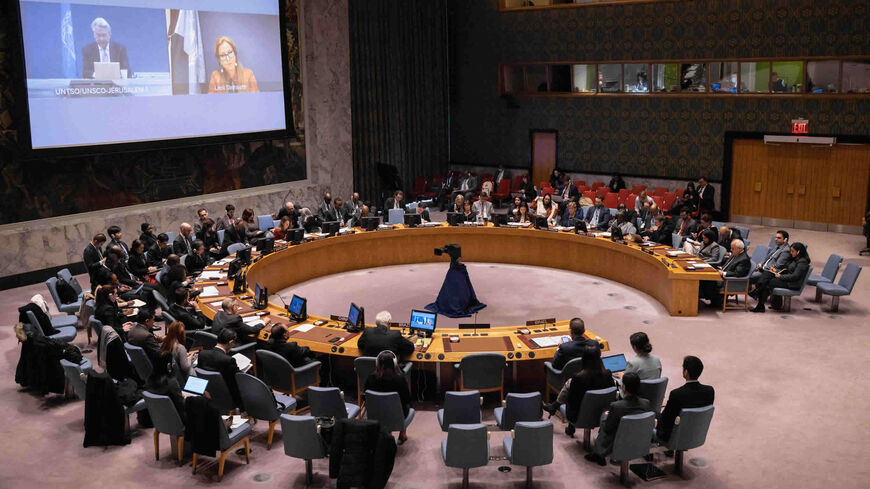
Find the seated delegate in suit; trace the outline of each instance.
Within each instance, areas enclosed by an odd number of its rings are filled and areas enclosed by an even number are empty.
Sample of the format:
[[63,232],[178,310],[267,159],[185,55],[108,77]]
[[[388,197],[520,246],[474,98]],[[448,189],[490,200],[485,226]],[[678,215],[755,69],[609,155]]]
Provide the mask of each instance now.
[[718,229],[712,225],[712,216],[706,213],[701,216],[697,226],[694,230],[690,232],[685,243],[683,248],[685,252],[697,256],[701,246],[701,235],[704,231],[709,230],[714,234],[713,239],[714,242],[718,242]]
[[465,222],[477,222],[477,213],[473,211],[472,203],[470,200],[466,200],[463,202],[462,219]]
[[[803,243],[797,242],[790,246],[790,259],[784,270],[777,270],[773,268],[764,271],[756,284],[754,295],[759,300],[756,306],[751,312],[765,312],[765,303],[773,288],[785,288],[798,291],[803,283],[809,270],[810,258]],[[779,309],[782,304],[782,296],[773,296],[770,303],[774,309]]]
[[698,257],[709,263],[718,264],[722,262],[724,258],[724,249],[715,239],[715,233],[708,229],[701,232],[701,244],[697,254]]
[[217,259],[221,257],[221,246],[219,241],[219,237],[215,228],[215,223],[211,218],[207,218],[201,221],[201,229],[196,235],[196,239],[203,242],[204,245],[207,252],[207,259]]
[[662,441],[668,441],[681,410],[685,408],[696,408],[708,406],[714,403],[715,392],[712,386],[701,384],[698,380],[703,370],[703,364],[700,359],[694,356],[685,356],[682,365],[682,375],[686,381],[684,385],[670,392],[666,403],[662,411],[660,421],[657,426],[656,437]]
[[567,174],[562,174],[561,179],[560,186],[555,194],[561,197],[563,203],[568,201],[575,197],[579,197],[579,191],[576,186],[572,183]]
[[609,224],[610,218],[611,218],[609,210],[603,205],[603,197],[599,195],[595,195],[595,205],[592,207],[586,210],[585,220],[586,220],[588,229],[606,230]]
[[721,245],[727,249],[730,245],[731,240],[736,239],[743,239],[742,235],[738,229],[733,229],[723,225],[718,230],[718,235],[717,242]]
[[690,212],[687,207],[680,208],[679,219],[675,226],[675,233],[678,233],[682,236],[689,236],[693,233],[696,232],[697,222],[689,216]]
[[634,209],[637,214],[640,214],[644,207],[648,207],[654,204],[652,197],[648,196],[646,190],[642,190],[636,199]]
[[620,189],[625,189],[626,185],[620,174],[617,173],[613,176],[608,185],[609,191],[613,193],[618,193]]
[[206,251],[204,243],[198,239],[193,242],[193,253],[186,256],[185,266],[191,276],[198,276],[204,269],[207,265],[209,260],[208,255],[204,252]]
[[150,267],[162,268],[165,261],[171,253],[172,249],[169,243],[168,235],[165,233],[161,233],[157,235],[157,240],[154,246],[150,247],[147,251],[146,255],[147,261],[147,265]]
[[622,211],[617,211],[613,227],[619,229],[622,235],[626,237],[637,233],[637,229],[633,223],[626,219],[626,214]]
[[425,223],[431,222],[431,217],[429,211],[421,200],[416,207],[416,213],[421,216],[421,221]]
[[570,320],[569,325],[571,337],[571,341],[560,344],[553,358],[552,365],[554,369],[561,370],[570,360],[582,356],[586,346],[590,345],[599,347],[599,343],[595,340],[588,339],[584,337],[585,331],[585,323],[581,318],[575,317]]
[[291,219],[288,215],[284,215],[284,216],[280,218],[280,221],[277,227],[273,228],[271,231],[276,240],[286,240],[287,234],[293,227],[291,223]]
[[528,173],[522,176],[522,182],[520,186],[520,191],[524,196],[524,200],[528,202],[529,201],[534,200],[537,196],[537,190],[534,185],[529,179]]
[[448,208],[448,212],[462,213],[464,210],[465,197],[461,194],[459,194],[454,198],[454,202]]
[[282,220],[285,216],[289,218],[291,223],[291,228],[297,227],[299,215],[299,213],[296,209],[295,204],[291,201],[287,201],[284,205],[278,212],[275,216],[275,219]]
[[507,215],[509,220],[513,220],[517,214],[519,210],[519,206],[523,203],[523,199],[518,195],[513,198],[508,210]]
[[[254,245],[265,235],[265,231],[260,230],[258,221],[255,218],[254,213],[252,208],[244,208],[240,221],[242,222],[245,235],[248,243]],[[236,230],[238,230],[237,226]]]
[[243,67],[239,60],[238,51],[233,40],[225,36],[221,36],[215,41],[214,53],[220,66],[219,70],[213,71],[210,78],[208,93],[212,94],[219,93],[230,93],[259,92],[256,78],[251,70]]
[[386,199],[384,205],[383,211],[385,216],[388,215],[390,209],[404,209],[405,204],[404,199],[404,195],[402,190],[396,190],[392,197]]
[[87,44],[82,50],[82,78],[94,78],[94,62],[118,62],[120,70],[127,70],[127,77],[132,77],[133,73],[130,67],[128,56],[124,46],[115,42],[111,42],[111,37],[112,33],[110,24],[103,17],[97,17],[92,21],[91,27],[95,43]]
[[615,386],[612,372],[604,367],[601,357],[600,346],[591,344],[584,347],[581,361],[582,367],[579,372],[567,380],[554,403],[544,405],[544,409],[552,416],[558,410],[560,405],[566,404],[566,416],[568,424],[565,429],[566,434],[573,437],[575,430],[573,423],[579,413],[585,393],[590,390],[598,390]]
[[154,233],[154,226],[146,222],[141,224],[140,228],[142,232],[139,237],[139,241],[141,241],[144,245],[146,250],[152,248],[157,242],[157,237]]
[[635,373],[628,373],[623,376],[621,388],[622,399],[612,402],[609,409],[602,417],[598,436],[595,441],[593,452],[584,456],[587,460],[596,462],[602,466],[606,464],[605,457],[611,453],[620,421],[625,416],[653,411],[649,400],[637,396],[641,378]]
[[151,359],[152,367],[152,373],[146,381],[144,389],[151,393],[169,397],[175,408],[184,423],[186,417],[186,412],[184,408],[184,399],[181,387],[176,376],[172,374],[172,356],[168,353],[160,353],[156,358]]
[[558,211],[558,206],[552,202],[552,197],[548,194],[537,198],[533,203],[535,207],[535,212],[536,216],[546,217],[549,225],[555,224]]
[[113,328],[123,341],[126,341],[127,336],[126,332],[135,324],[127,318],[126,313],[132,312],[127,303],[121,303],[127,308],[123,309],[119,307],[117,298],[114,288],[110,286],[102,286],[97,289],[95,301],[94,316],[99,321],[105,326],[109,326]]
[[488,221],[491,219],[493,211],[493,204],[489,201],[490,195],[484,192],[480,196],[479,200],[472,205],[472,209],[475,213],[483,219]]
[[216,231],[232,227],[235,221],[234,216],[235,207],[231,204],[227,204],[225,208],[226,212],[224,216],[219,217],[216,223],[215,227]]
[[149,311],[144,311],[139,313],[139,319],[127,332],[127,342],[143,349],[152,363],[156,361],[159,356],[160,342],[153,332],[154,324],[154,314]]
[[223,378],[232,398],[234,405],[237,407],[243,406],[241,397],[235,375],[239,370],[236,361],[229,352],[235,344],[236,334],[232,329],[225,328],[218,334],[217,341],[217,345],[212,349],[201,350],[198,355],[197,368],[203,369],[220,373]]
[[784,230],[777,230],[775,237],[775,247],[771,248],[763,260],[757,264],[755,269],[750,277],[751,284],[755,284],[762,276],[764,271],[773,268],[777,270],[783,270],[791,258],[789,240],[789,233]]
[[212,321],[212,333],[217,334],[226,327],[235,331],[237,335],[236,341],[240,344],[250,343],[256,341],[257,336],[262,328],[266,327],[270,321],[269,317],[260,318],[265,325],[261,327],[251,326],[245,323],[239,313],[241,309],[240,303],[234,298],[230,297],[223,300],[221,304],[221,309],[215,315]]
[[[725,263],[719,271],[720,275],[723,279],[729,278],[742,277],[748,275],[751,265],[751,261],[745,250],[745,243],[741,240],[732,240],[731,245],[731,256]],[[720,308],[725,297],[720,292],[724,286],[724,281],[716,282],[704,280],[699,283],[699,296],[711,301],[711,307]]]
[[564,227],[573,227],[576,220],[583,220],[581,212],[578,209],[577,202],[569,201],[566,206],[565,212],[562,214],[561,219],[560,225]]
[[225,256],[229,254],[228,251],[229,246],[236,243],[248,244],[248,239],[245,230],[245,222],[240,219],[233,223],[230,227],[225,230],[222,246],[222,254]]
[[280,355],[288,361],[293,367],[297,368],[302,366],[311,361],[311,355],[309,347],[301,347],[294,341],[287,341],[289,337],[289,330],[284,326],[280,324],[274,324],[271,329],[269,340],[266,346],[268,350]]
[[182,287],[178,287],[174,293],[174,300],[170,307],[169,313],[173,317],[184,324],[186,330],[195,330],[205,328],[207,324],[205,317],[199,312],[196,306],[189,301],[190,293],[189,289]]
[[188,223],[185,222],[180,225],[180,233],[175,239],[172,246],[174,253],[180,256],[189,255],[193,253],[193,240],[194,238],[192,226]]
[[[409,413],[411,398],[407,381],[400,369],[397,357],[394,352],[388,350],[384,350],[377,355],[376,362],[376,371],[367,378],[364,385],[364,389],[380,392],[394,392],[398,393],[402,406],[404,417]],[[407,441],[407,435],[405,429],[399,432],[398,443],[401,444]]]
[[673,220],[670,217],[660,213],[653,218],[653,225],[648,230],[643,233],[644,240],[659,243],[670,243],[672,239],[672,235],[675,229]]
[[397,358],[403,358],[414,352],[414,344],[410,341],[402,336],[400,332],[391,330],[388,325],[392,318],[388,311],[380,311],[376,317],[376,325],[374,328],[366,327],[358,341],[358,347],[362,355],[371,357],[376,356],[381,352],[385,350],[389,350],[396,354]]
[[528,203],[522,202],[518,207],[516,215],[508,216],[512,222],[525,223],[532,223],[532,216],[529,210]]
[[145,252],[145,244],[137,239],[132,242],[127,265],[128,270],[139,280],[153,283],[154,279],[151,275],[159,269],[155,266],[149,266]]

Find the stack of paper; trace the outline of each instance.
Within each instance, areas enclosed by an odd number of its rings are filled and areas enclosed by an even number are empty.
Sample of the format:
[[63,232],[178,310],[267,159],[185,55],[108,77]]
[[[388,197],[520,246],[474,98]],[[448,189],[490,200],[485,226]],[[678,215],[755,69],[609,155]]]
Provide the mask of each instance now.
[[245,372],[250,368],[252,363],[250,359],[244,355],[240,353],[236,353],[233,357],[240,371]]
[[207,280],[221,280],[226,278],[226,275],[220,271],[209,270],[201,273],[198,279]]
[[136,308],[142,307],[145,306],[145,302],[142,301],[138,299],[134,299],[132,306]]
[[203,290],[200,295],[200,297],[215,297],[219,295],[219,290],[214,286],[206,286]]
[[675,256],[686,254],[688,254],[684,251],[678,250],[674,251],[671,251],[667,252],[668,256],[674,257]]
[[252,316],[248,316],[243,318],[243,321],[246,325],[251,326],[261,326],[265,324],[260,317],[261,316],[254,315]]
[[222,418],[225,422],[231,418],[232,418],[231,425],[230,429],[236,429],[238,428],[247,422],[247,419],[236,415],[232,416],[222,415]]
[[294,327],[294,331],[305,332],[309,331],[315,327],[313,324],[309,323],[305,323],[300,325],[295,328]]
[[561,336],[549,336],[545,337],[533,338],[531,341],[537,346],[541,348],[557,346],[561,343]]

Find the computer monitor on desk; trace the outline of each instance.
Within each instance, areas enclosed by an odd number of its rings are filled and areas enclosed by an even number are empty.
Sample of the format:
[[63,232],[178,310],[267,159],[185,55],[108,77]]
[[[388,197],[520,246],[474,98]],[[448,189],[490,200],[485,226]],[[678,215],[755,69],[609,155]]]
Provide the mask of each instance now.
[[367,231],[373,231],[377,229],[380,224],[380,217],[376,216],[361,217],[361,226]]
[[354,303],[351,303],[348,315],[347,317],[346,328],[349,331],[359,331],[363,328],[364,324],[364,309],[358,306]]
[[307,319],[307,300],[294,294],[291,299],[290,303],[287,307],[288,312],[290,316],[293,320],[299,321],[303,321]]
[[404,222],[405,226],[410,227],[416,227],[422,224],[422,215],[415,213],[405,213],[404,216]]
[[286,236],[286,241],[287,241],[294,245],[299,244],[304,240],[304,228],[295,228],[287,231]]
[[254,300],[253,309],[265,309],[267,306],[268,293],[267,289],[263,287],[258,283],[255,284]]
[[327,221],[322,223],[321,232],[328,235],[333,236],[339,232],[340,228],[340,221]]
[[421,310],[412,310],[410,322],[410,328],[412,332],[425,337],[431,336],[434,331],[436,326],[437,314],[432,312]]

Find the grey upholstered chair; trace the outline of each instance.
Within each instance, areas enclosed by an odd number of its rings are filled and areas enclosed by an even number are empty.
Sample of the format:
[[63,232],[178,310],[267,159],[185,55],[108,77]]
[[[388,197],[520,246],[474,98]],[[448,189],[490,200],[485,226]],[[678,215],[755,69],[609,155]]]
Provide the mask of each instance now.
[[[89,318],[94,314],[95,307],[95,303],[93,299],[90,299],[85,302],[81,313],[82,317]],[[85,332],[86,330],[88,344],[92,343],[91,342],[91,336],[94,331],[89,321],[85,326]]]
[[[364,406],[363,396],[365,383],[367,379],[376,369],[376,357],[361,356],[354,359],[354,368],[357,379],[357,403],[360,407]],[[413,366],[412,362],[406,362],[401,368],[406,378],[409,378],[409,372]]]
[[311,415],[317,417],[330,417],[338,419],[355,418],[360,414],[360,407],[354,404],[345,402],[343,392],[336,387],[325,388],[313,386],[308,386],[308,399]]
[[672,233],[672,242],[671,244],[673,248],[680,249],[683,241],[683,236],[679,233]]
[[415,410],[410,407],[407,416],[404,415],[400,398],[398,392],[382,392],[366,390],[366,401],[367,419],[379,421],[381,429],[386,432],[402,431],[406,430],[415,417]]
[[[169,311],[169,305],[166,299],[159,290],[152,290],[152,295],[164,314]],[[163,320],[166,320],[165,316]]]
[[751,270],[755,271],[757,265],[764,261],[770,249],[770,247],[763,245],[759,245],[755,247],[750,258],[751,262]]
[[184,442],[185,426],[180,415],[176,409],[174,404],[168,396],[155,394],[146,390],[142,392],[146,408],[154,425],[154,443],[155,459],[159,461],[159,435],[164,434],[177,437],[177,442],[176,446],[178,463],[181,464],[184,453]]
[[651,379],[641,380],[638,393],[639,397],[649,400],[653,409],[656,414],[660,414],[661,408],[669,380],[668,377],[662,377],[655,379]]
[[96,337],[96,342],[99,343],[101,335],[103,325],[102,325],[101,321],[97,320],[93,314],[91,314],[88,320],[88,324],[89,332],[88,330],[89,340],[90,343],[90,332],[93,331]]
[[125,350],[136,372],[143,381],[146,381],[151,375],[153,368],[150,360],[145,352],[141,347],[135,346],[125,342],[124,345]]
[[[821,275],[811,275],[807,281],[807,285],[816,286],[820,283],[833,283],[835,279],[843,259],[842,257],[836,254],[831,254],[827,260],[823,269]],[[817,288],[816,290],[815,301],[820,303],[821,299],[821,291]]]
[[269,425],[267,441],[267,449],[271,449],[275,426],[279,423],[280,415],[295,410],[297,402],[293,397],[282,394],[276,394],[261,380],[249,374],[239,372],[235,374],[244,408],[248,415],[258,420],[268,421]]
[[542,409],[541,396],[539,392],[532,392],[530,393],[509,393],[503,402],[505,406],[494,408],[494,414],[498,427],[503,430],[511,430],[517,422],[524,421],[537,421],[541,420],[542,414]]
[[194,330],[185,334],[191,341],[191,348],[200,347],[204,349],[213,349],[217,343],[217,336],[211,332],[199,330]]
[[516,422],[511,436],[505,437],[502,442],[507,457],[512,465],[526,466],[526,488],[532,489],[532,467],[551,464],[553,460],[553,425],[548,421],[524,422]]
[[228,255],[233,255],[247,246],[245,243],[233,243],[228,246],[227,251]]
[[[59,331],[49,337],[67,343],[72,341],[75,337],[77,333],[75,326],[64,326],[60,327],[54,327]],[[35,337],[45,336],[41,326],[35,315],[32,311],[28,310],[26,313],[31,327],[32,335]]]
[[775,241],[776,243],[776,234],[773,234],[770,239],[768,246],[770,248],[772,248],[776,246]]
[[268,231],[273,228],[273,220],[271,215],[257,215],[259,230],[264,231]]
[[221,246],[223,245],[223,241],[225,232],[225,229],[221,229],[217,231],[218,241],[218,245]]
[[655,413],[651,412],[646,413],[624,416],[620,420],[615,437],[611,456],[612,460],[620,463],[620,483],[626,484],[628,476],[629,462],[634,459],[645,457],[649,452],[651,445],[655,422]]
[[217,372],[200,368],[195,368],[196,376],[207,380],[208,382],[206,389],[210,396],[212,401],[216,408],[224,414],[235,410],[236,407],[231,394],[221,374]]
[[[616,400],[617,387],[610,387],[605,389],[587,391],[582,399],[580,409],[576,420],[572,423],[576,428],[584,430],[584,435],[583,446],[587,451],[591,450],[591,430],[599,427],[601,414],[610,407],[610,403]],[[567,418],[566,405],[561,405],[560,410],[563,417]]]
[[285,454],[291,457],[305,460],[306,470],[306,485],[310,485],[313,481],[313,459],[321,459],[327,457],[327,450],[317,430],[316,419],[312,416],[301,416],[282,414],[280,418]]
[[74,302],[67,304],[63,304],[60,299],[57,289],[57,277],[51,277],[45,282],[49,291],[58,310],[59,311],[70,315],[74,315],[78,311],[81,306],[81,298],[80,298]]
[[817,285],[817,289],[821,289],[822,294],[832,296],[832,312],[838,312],[839,299],[841,296],[850,295],[861,271],[862,267],[855,263],[849,263],[846,267],[838,283],[821,283]]
[[67,267],[58,271],[56,275],[57,278],[62,279],[72,286],[76,293],[79,298],[80,298],[84,295],[84,291],[78,281],[71,273]]
[[473,390],[471,391],[449,391],[445,393],[444,403],[444,407],[437,410],[437,418],[443,432],[447,432],[450,425],[455,424],[476,424],[481,422],[481,397],[479,391]]
[[791,299],[792,297],[801,295],[813,271],[813,266],[810,265],[804,280],[801,284],[800,288],[796,290],[785,288],[773,288],[771,292],[771,296],[777,295],[783,297],[783,303],[782,312],[791,312]]
[[[231,430],[226,427],[222,418],[218,418],[217,422],[219,449],[220,453],[219,457],[218,474],[219,480],[222,479],[227,452],[228,453],[240,444],[244,444],[246,463],[249,463],[250,447],[250,441],[249,437],[252,427],[250,423],[244,423],[240,426]],[[195,475],[199,454],[194,451],[192,460],[193,472]]]
[[174,242],[174,238],[175,236],[173,231],[166,231],[166,233],[168,237],[168,242],[170,245]]
[[504,369],[506,365],[506,360],[504,355],[496,353],[473,353],[463,357],[459,364],[453,364],[459,371],[458,387],[454,390],[477,390],[481,393],[499,391],[499,400],[504,399],[503,387],[504,383]]
[[561,370],[554,368],[551,361],[545,361],[544,363],[547,376],[547,384],[545,390],[545,396],[546,402],[550,403],[550,395],[551,391],[558,394],[566,381],[582,370],[582,358],[578,357],[567,362]]
[[442,440],[441,447],[442,459],[447,467],[463,468],[463,478],[462,485],[463,489],[467,489],[469,481],[469,468],[482,467],[487,466],[489,459],[489,449],[487,428],[484,424],[453,424],[449,427],[447,439]]
[[145,409],[144,399],[139,399],[134,405],[130,406],[125,406],[125,432],[130,432],[130,423],[129,419],[130,415],[138,412]]
[[667,449],[675,451],[675,467],[674,472],[677,474],[682,474],[683,457],[685,451],[699,447],[705,443],[706,437],[712,418],[714,411],[714,405],[709,405],[701,408],[685,408],[681,410],[678,418],[679,422],[674,427],[666,445]]
[[297,368],[292,366],[284,357],[268,350],[258,349],[255,353],[258,371],[263,379],[273,390],[295,397],[312,385],[316,386],[320,384],[320,378],[319,373],[321,362],[315,361]]
[[[739,296],[743,295],[743,300],[744,304],[742,308],[746,313],[748,310],[748,296],[750,289],[750,278],[753,271],[751,267],[749,271],[744,277],[732,277],[724,279],[724,285],[720,293],[724,295],[722,303],[722,311],[724,312],[729,309],[741,309],[739,302]],[[733,295],[735,298],[735,306],[731,307],[728,306],[728,297]]]
[[67,385],[66,394],[74,393],[79,399],[84,400],[86,396],[86,382],[82,379],[82,375],[93,368],[90,360],[83,359],[82,363],[78,365],[67,360],[61,358],[60,363],[64,372],[65,380]]

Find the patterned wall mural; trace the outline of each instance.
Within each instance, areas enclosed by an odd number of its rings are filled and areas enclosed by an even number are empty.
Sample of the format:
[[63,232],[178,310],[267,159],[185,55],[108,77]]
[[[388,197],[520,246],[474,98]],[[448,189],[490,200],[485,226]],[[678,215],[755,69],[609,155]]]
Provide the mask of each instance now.
[[19,130],[27,121],[23,103],[17,103],[13,95],[21,90],[16,72],[20,57],[17,52],[16,28],[17,16],[13,2],[0,2],[0,210],[0,224],[43,218],[239,189],[306,179],[304,117],[299,42],[298,0],[285,0],[291,93],[286,96],[292,108],[292,117],[296,138],[177,148],[165,150],[112,153],[90,156],[33,159],[26,156],[19,140]]
[[452,32],[451,159],[456,162],[499,163],[521,167],[529,164],[529,129],[555,129],[559,131],[558,165],[568,170],[688,178],[704,174],[715,180],[722,179],[725,132],[730,131],[753,132],[788,132],[792,118],[808,117],[812,134],[870,135],[870,98],[741,98],[637,96],[553,97],[516,97],[514,105],[498,97],[498,64],[512,62],[677,59],[870,55],[870,3],[849,1],[779,0],[703,0],[499,13],[496,0],[455,0],[450,3]]

